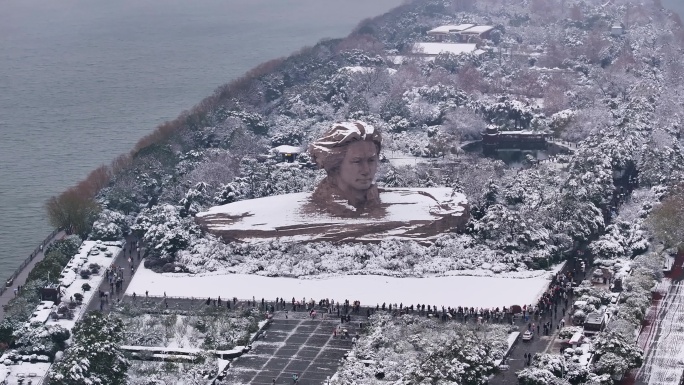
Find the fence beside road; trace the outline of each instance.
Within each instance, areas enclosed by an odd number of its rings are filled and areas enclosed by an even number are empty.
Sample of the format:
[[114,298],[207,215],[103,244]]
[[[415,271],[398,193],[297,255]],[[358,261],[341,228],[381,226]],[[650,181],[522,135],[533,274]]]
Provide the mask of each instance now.
[[0,287],[0,296],[9,288],[13,285],[14,281],[17,277],[30,263],[42,250],[61,230],[60,228],[53,230],[29,256],[28,258],[24,260],[20,266],[15,270],[11,276],[6,279],[5,284]]

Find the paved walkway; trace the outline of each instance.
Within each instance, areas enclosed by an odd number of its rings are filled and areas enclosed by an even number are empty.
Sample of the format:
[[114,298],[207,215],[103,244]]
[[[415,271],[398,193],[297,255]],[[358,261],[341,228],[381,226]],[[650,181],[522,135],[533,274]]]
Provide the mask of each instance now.
[[[357,331],[358,321],[342,324],[336,319],[310,319],[306,312],[290,313],[286,320],[283,312],[277,312],[273,321],[267,330],[265,338],[254,343],[251,351],[233,361],[222,383],[237,384],[271,385],[274,379],[276,384],[293,384],[292,375],[298,375],[300,385],[324,384],[337,370],[344,356],[352,347],[351,339]],[[349,338],[343,338],[339,335],[333,337],[333,330],[339,325],[349,333]]]
[[[133,267],[137,270],[141,263],[144,252],[142,246],[139,251],[140,259],[138,256],[138,252],[136,248],[131,246],[136,239],[128,235],[124,249],[112,260],[111,267],[123,267],[123,280],[122,289],[117,292],[110,287],[109,281],[105,277],[98,289],[105,293],[110,292],[108,301],[101,300],[97,294],[90,302],[88,306],[88,311],[97,310],[101,310],[106,313],[109,312],[111,305],[119,300],[123,300],[124,294],[131,279],[133,274],[129,260],[130,257],[133,262]],[[105,271],[101,271],[101,274],[106,274]]]
[[[29,274],[38,262],[44,259],[44,254],[41,250],[25,267],[14,280],[12,286],[8,287],[6,291],[0,295],[0,319],[3,319],[5,314],[4,307],[8,304],[11,299],[15,297],[14,290],[19,285],[24,285]],[[63,231],[59,231],[49,242],[45,243],[45,247],[55,241],[64,238],[67,234]],[[5,282],[0,283],[5,285]]]

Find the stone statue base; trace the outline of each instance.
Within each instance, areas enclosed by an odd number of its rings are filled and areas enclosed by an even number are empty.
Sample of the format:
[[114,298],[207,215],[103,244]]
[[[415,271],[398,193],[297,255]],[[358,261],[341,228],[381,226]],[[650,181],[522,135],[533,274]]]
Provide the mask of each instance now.
[[[462,230],[469,218],[468,206],[465,196],[457,193],[453,194],[451,188],[393,188],[379,190],[381,209],[342,217],[333,215],[329,211],[313,202],[311,193],[301,193],[281,195],[236,202],[212,208],[197,215],[196,220],[205,230],[222,237],[227,241],[259,242],[278,240],[288,242],[307,242],[318,241],[341,242],[376,242],[387,239],[408,239],[427,242],[442,233]],[[347,202],[335,202],[344,206]]]

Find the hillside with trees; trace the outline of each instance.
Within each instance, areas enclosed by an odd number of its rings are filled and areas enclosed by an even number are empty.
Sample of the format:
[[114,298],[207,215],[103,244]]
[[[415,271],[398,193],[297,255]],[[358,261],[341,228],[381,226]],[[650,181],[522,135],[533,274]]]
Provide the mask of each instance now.
[[[382,16],[364,21],[345,39],[324,40],[293,55],[263,63],[140,140],[134,150],[101,167],[76,186],[46,203],[51,224],[92,239],[114,239],[132,231],[150,247],[145,265],[159,271],[191,272],[224,271],[295,277],[328,273],[416,276],[477,269],[499,272],[546,268],[580,251],[611,265],[618,259],[636,259],[637,273],[631,279],[624,310],[618,318],[628,325],[626,334],[613,333],[620,343],[642,320],[659,267],[652,264],[667,249],[682,247],[684,95],[684,30],[680,18],[653,0],[429,0],[410,1]],[[391,239],[380,244],[244,244],[225,242],[202,230],[193,217],[212,206],[273,195],[310,191],[324,175],[304,153],[291,163],[280,161],[270,150],[281,145],[305,147],[336,121],[363,120],[384,131],[383,158],[377,184],[388,187],[449,187],[468,196],[471,218],[466,232],[445,234],[429,245]],[[488,126],[503,131],[526,130],[545,134],[572,150],[544,162],[528,156],[515,166],[462,149],[479,138]],[[440,40],[427,32],[438,26],[464,23],[493,26],[489,35],[471,40],[479,49],[477,54],[440,53],[430,60],[414,48],[416,43]],[[604,355],[591,381],[608,384],[620,352],[612,351],[615,338],[601,345]],[[566,383],[547,369],[531,368],[524,375],[529,383]],[[623,371],[640,363],[632,341],[624,343],[631,356],[619,362]],[[578,371],[572,383],[584,383],[588,374]],[[427,366],[431,358],[427,355],[417,362]],[[418,371],[416,381],[428,381]],[[411,159],[401,164],[391,159]]]
[[[452,265],[470,259],[466,265],[501,262],[500,271],[544,267],[579,249],[613,247],[606,237],[624,244],[620,253],[631,257],[646,250],[650,233],[642,231],[642,222],[618,225],[611,220],[633,189],[657,188],[651,206],[679,189],[668,189],[682,179],[683,158],[681,145],[682,87],[681,49],[684,37],[678,17],[655,3],[565,1],[553,2],[527,1],[491,1],[432,1],[408,3],[387,14],[364,22],[346,39],[323,41],[294,55],[265,63],[225,86],[193,108],[141,140],[133,151],[98,169],[77,186],[48,202],[49,217],[55,224],[80,234],[105,239],[116,237],[130,229],[155,247],[147,263],[158,269],[193,271],[230,267],[253,272],[290,252],[315,261],[320,252],[280,244],[249,246],[222,243],[196,226],[193,215],[211,206],[244,199],[311,190],[322,176],[304,153],[293,163],[282,163],[268,155],[271,148],[284,144],[304,147],[335,121],[354,119],[367,121],[385,132],[384,156],[416,158],[415,164],[384,163],[377,182],[388,187],[448,186],[467,195],[473,215],[467,234],[444,236],[443,244],[465,244],[468,251],[449,250]],[[501,130],[524,129],[546,133],[573,145],[573,154],[557,156],[549,163],[526,158],[518,168],[462,150],[461,144],[478,139],[483,129],[493,124]],[[477,40],[483,55],[441,53],[430,62],[412,53],[412,44],[436,39],[425,33],[437,25],[462,23],[494,25],[490,38]],[[677,226],[662,216],[648,222],[667,239],[663,226]],[[413,254],[434,256],[442,251],[408,244]],[[613,25],[621,25],[625,32],[617,36],[610,32]],[[304,271],[288,271],[290,275],[311,274],[318,266]],[[383,259],[392,260],[397,256],[390,251]]]

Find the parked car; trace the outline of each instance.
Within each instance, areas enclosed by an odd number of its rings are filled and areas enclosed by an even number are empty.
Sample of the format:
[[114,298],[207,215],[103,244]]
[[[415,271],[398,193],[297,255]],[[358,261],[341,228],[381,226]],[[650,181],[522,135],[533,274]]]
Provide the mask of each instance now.
[[531,341],[533,337],[533,333],[530,331],[528,330],[523,333],[522,338],[523,341]]

